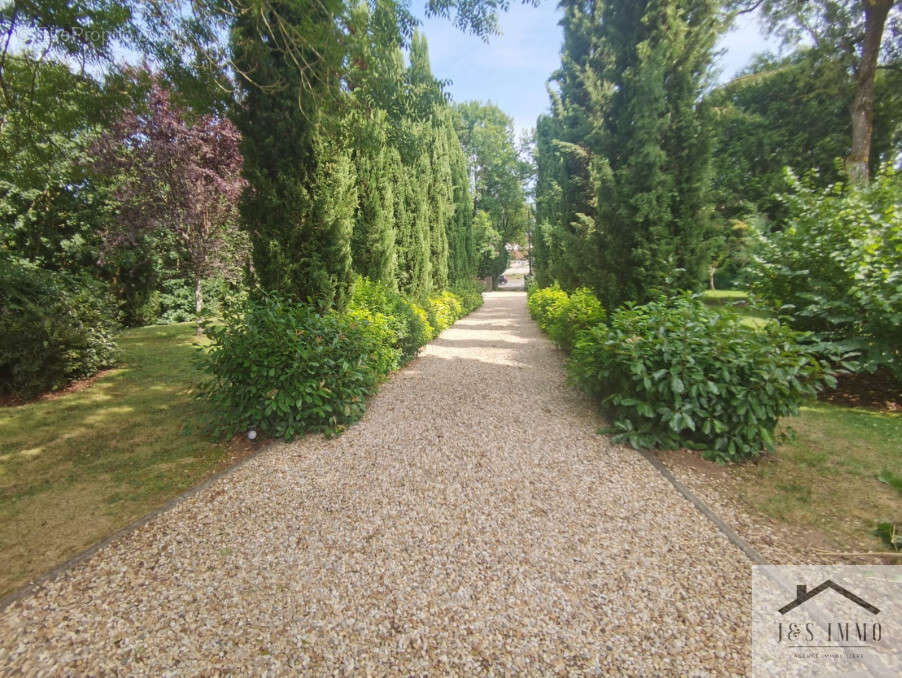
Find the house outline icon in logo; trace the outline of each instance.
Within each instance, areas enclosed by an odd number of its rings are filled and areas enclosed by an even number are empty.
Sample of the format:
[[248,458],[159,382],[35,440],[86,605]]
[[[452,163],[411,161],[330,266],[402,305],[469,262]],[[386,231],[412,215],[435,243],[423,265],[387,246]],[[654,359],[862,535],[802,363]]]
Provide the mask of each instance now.
[[831,589],[873,614],[877,614],[881,611],[879,609],[843,587],[828,579],[808,592],[807,585],[803,584],[797,584],[796,589],[796,599],[779,609],[780,614],[785,614],[830,588]]

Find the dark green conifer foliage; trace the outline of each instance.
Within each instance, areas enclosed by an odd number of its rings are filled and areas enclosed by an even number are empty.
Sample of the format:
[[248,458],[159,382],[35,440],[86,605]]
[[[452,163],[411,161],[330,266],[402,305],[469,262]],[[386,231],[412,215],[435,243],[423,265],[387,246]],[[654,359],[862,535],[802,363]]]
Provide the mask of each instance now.
[[408,170],[408,208],[411,212],[409,229],[404,247],[406,269],[409,275],[409,285],[405,291],[414,298],[423,298],[433,290],[432,262],[431,257],[431,235],[430,222],[433,217],[429,198],[432,175],[431,161],[428,151],[423,150],[412,169]]
[[380,110],[374,113],[371,120],[359,126],[360,132],[356,140],[354,152],[357,182],[358,204],[355,214],[352,248],[354,269],[357,273],[392,286],[396,286],[396,234],[394,189],[391,179],[391,150],[388,146],[385,131],[385,113]]
[[449,278],[452,285],[461,282],[472,279],[476,273],[475,266],[473,234],[472,226],[473,206],[469,185],[467,162],[456,133],[452,127],[446,127],[445,132],[448,138],[448,144],[450,151],[451,170],[453,187],[453,214],[447,226],[449,253]]
[[[343,307],[353,277],[350,242],[357,199],[354,170],[334,123],[341,96],[339,76],[342,57],[336,17],[342,6],[337,0],[325,0],[316,3],[274,2],[262,5],[257,11],[239,14],[230,37],[236,65],[254,80],[236,79],[240,90],[235,120],[243,136],[244,173],[250,185],[241,204],[241,218],[253,244],[253,273],[261,288],[301,300],[310,299],[323,306]],[[300,70],[294,60],[274,43],[258,40],[258,23],[275,18],[258,14],[277,10],[280,20],[306,45],[317,45],[317,50],[299,45],[306,67]]]
[[558,88],[553,94],[553,119],[540,122],[537,141],[539,174],[537,192],[540,229],[539,276],[556,278],[567,288],[585,283],[595,289],[607,307],[613,307],[629,299],[644,301],[665,285],[686,288],[697,288],[704,278],[709,216],[708,199],[710,147],[706,118],[698,103],[720,26],[718,3],[714,0],[610,0],[606,2],[564,1],[564,43],[561,69],[552,77]]
[[430,251],[433,289],[445,289],[448,285],[448,261],[449,253],[447,227],[449,222],[453,217],[453,190],[449,148],[447,138],[441,125],[444,119],[430,131],[431,140],[430,163],[432,173],[428,191]]

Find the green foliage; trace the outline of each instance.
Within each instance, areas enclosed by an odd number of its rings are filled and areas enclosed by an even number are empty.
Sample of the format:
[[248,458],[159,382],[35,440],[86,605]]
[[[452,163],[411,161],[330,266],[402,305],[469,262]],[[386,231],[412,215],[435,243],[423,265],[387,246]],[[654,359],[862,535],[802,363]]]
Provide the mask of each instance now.
[[507,269],[509,261],[509,255],[505,246],[504,240],[500,233],[492,227],[491,215],[483,210],[478,210],[473,220],[473,233],[476,263],[476,273],[479,278],[490,276],[495,280]]
[[793,327],[818,332],[823,338],[864,352],[867,366],[886,365],[902,381],[902,206],[902,178],[887,165],[868,186],[859,188],[837,184],[820,191],[791,177],[795,191],[781,197],[788,215],[782,230],[767,235],[759,233],[748,273],[751,290],[786,315]]
[[17,255],[49,270],[83,268],[93,265],[99,254],[98,226],[108,217],[102,198],[103,192],[90,175],[89,146],[112,98],[99,83],[73,73],[64,64],[40,63],[9,55],[5,58],[0,76],[5,83],[5,95],[0,98],[0,216],[0,244]]
[[394,209],[395,205],[392,162],[400,160],[387,144],[386,131],[386,117],[383,111],[375,111],[370,118],[356,121],[357,133],[354,157],[356,172],[358,203],[356,210],[352,243],[354,270],[361,275],[393,285],[396,279],[397,256],[395,249],[396,233]]
[[721,29],[720,3],[713,0],[642,2],[623,0],[589,4],[568,0],[562,3],[564,35],[561,67],[553,76],[552,115],[540,117],[537,127],[536,223],[542,225],[536,236],[536,275],[543,284],[556,279],[566,290],[588,285],[609,309],[627,300],[647,301],[662,287],[697,288],[708,272],[706,240],[710,237],[709,170],[711,149],[710,116],[700,102],[715,42]]
[[374,348],[369,355],[369,362],[378,375],[382,378],[397,370],[401,363],[401,349],[396,347],[399,342],[398,321],[396,317],[365,309],[354,309],[348,308],[344,315],[360,327]]
[[502,246],[506,242],[524,242],[527,211],[521,175],[522,169],[515,142],[513,120],[495,105],[471,101],[454,106],[457,133],[469,162],[475,190],[474,197],[478,209],[485,212],[489,217],[490,226],[498,233]]
[[[193,281],[182,278],[175,278],[161,282],[160,291],[153,296],[152,303],[156,313],[142,324],[151,324],[155,323],[168,324],[184,322],[196,319]],[[230,308],[243,305],[247,295],[243,288],[223,277],[219,276],[202,280],[202,291],[204,302],[203,316],[208,317],[220,315]]]
[[[241,12],[232,29],[231,41],[235,64],[244,74],[252,74],[256,83],[280,85],[264,89],[238,77],[241,104],[233,115],[241,134],[245,177],[250,185],[241,204],[241,223],[251,236],[253,270],[261,288],[298,301],[310,301],[324,308],[343,308],[353,279],[351,245],[355,211],[358,201],[355,169],[337,129],[336,102],[341,97],[340,72],[342,53],[335,20],[341,4],[330,0],[313,7],[275,1],[267,11],[278,13],[283,30],[292,33],[296,59],[287,58],[276,41],[261,41],[257,33],[260,20],[255,11]],[[309,72],[300,73],[296,64],[309,63]]]
[[0,391],[24,397],[59,388],[76,379],[91,376],[100,369],[111,365],[117,360],[117,348],[113,338],[115,307],[103,285],[85,276],[79,277],[60,272],[45,271],[30,264],[0,257]]
[[451,292],[458,297],[462,308],[462,315],[464,316],[481,307],[483,303],[482,288],[481,284],[472,278],[468,280],[459,282],[451,287]]
[[836,159],[847,153],[851,125],[848,113],[853,88],[841,63],[825,59],[813,50],[797,52],[782,59],[761,56],[734,80],[719,87],[708,95],[707,100],[713,109],[717,125],[713,129],[715,136],[714,172],[712,176],[713,194],[720,215],[727,219],[743,219],[750,211],[759,211],[772,220],[783,214],[775,194],[785,189],[783,170],[788,165],[805,171],[816,170],[824,183],[839,180]]
[[433,330],[429,323],[427,314],[425,310],[396,292],[385,284],[360,277],[355,281],[349,306],[350,310],[358,310],[375,314],[384,317],[393,334],[388,344],[398,351],[400,363],[407,363],[415,357],[421,347],[433,337]]
[[336,434],[361,417],[365,408],[365,398],[374,392],[389,362],[386,343],[387,329],[384,322],[367,317],[365,312],[356,312],[358,317],[327,311],[320,312],[307,305],[288,302],[270,296],[248,303],[244,312],[227,315],[225,326],[209,328],[212,347],[200,356],[200,365],[210,378],[201,386],[200,394],[211,402],[215,419],[210,423],[217,434],[228,436],[253,428],[265,435],[290,439],[305,432],[314,431]]
[[755,456],[765,449],[774,449],[774,429],[779,418],[797,413],[800,403],[826,384],[835,385],[835,379],[802,335],[772,320],[756,330],[741,323],[734,312],[708,309],[700,299],[688,294],[639,306],[628,304],[614,313],[609,326],[598,325],[583,332],[577,340],[569,365],[571,380],[586,392],[601,398],[612,413],[614,440],[637,447],[700,448],[707,458],[726,462]]
[[567,351],[571,350],[580,333],[584,330],[603,323],[606,317],[605,311],[601,303],[593,293],[587,288],[579,288],[572,293],[567,301],[561,306],[556,303],[551,306],[551,316],[555,318],[548,327],[549,336],[562,348]]
[[536,289],[529,294],[528,301],[528,307],[531,315],[543,330],[548,331],[557,323],[558,319],[569,301],[568,294],[555,284],[549,287]]
[[[216,434],[228,436],[253,428],[265,435],[290,439],[308,431],[337,434],[364,414],[365,399],[387,375],[414,357],[421,346],[464,314],[464,307],[458,296],[448,290],[430,297],[426,310],[406,299],[385,284],[361,278],[355,282],[349,306],[343,313],[282,300],[271,295],[248,301],[244,308],[225,312],[225,325],[207,329],[213,346],[200,357],[199,364],[210,378],[200,387],[200,396],[211,401],[214,419],[210,423]],[[468,293],[469,305],[476,302]]]
[[446,290],[432,295],[427,299],[426,308],[430,323],[436,336],[449,327],[458,319],[464,315],[463,306],[460,299],[452,292]]

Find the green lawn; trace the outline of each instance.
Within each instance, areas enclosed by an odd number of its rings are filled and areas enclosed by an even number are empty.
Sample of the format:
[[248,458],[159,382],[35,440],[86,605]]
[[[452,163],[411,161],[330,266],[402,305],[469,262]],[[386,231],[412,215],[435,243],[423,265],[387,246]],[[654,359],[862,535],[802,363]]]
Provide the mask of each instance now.
[[198,340],[192,323],[127,330],[121,334],[122,364],[86,388],[18,406],[0,408],[0,594],[8,592],[158,506],[228,463],[237,450],[210,441],[186,423],[192,423],[203,404],[193,401],[189,390],[199,377],[192,363]]
[[816,528],[834,540],[834,544],[825,544],[824,549],[859,550],[879,550],[886,548],[871,533],[879,522],[902,522],[902,485],[895,482],[902,474],[902,414],[889,414],[822,403],[816,403],[803,408],[798,417],[782,420],[781,430],[790,438],[778,446],[776,454],[759,462],[731,467],[731,475],[738,483],[736,489],[742,499],[772,518],[804,528]]

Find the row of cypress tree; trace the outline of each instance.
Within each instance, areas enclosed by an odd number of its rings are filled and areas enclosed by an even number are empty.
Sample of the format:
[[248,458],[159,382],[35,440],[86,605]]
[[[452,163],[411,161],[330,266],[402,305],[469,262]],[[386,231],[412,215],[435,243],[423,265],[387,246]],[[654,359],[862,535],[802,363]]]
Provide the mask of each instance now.
[[[464,153],[453,126],[452,112],[440,85],[431,72],[425,38],[415,32],[409,38],[409,64],[404,63],[402,25],[393,2],[360,3],[345,14],[346,24],[334,20],[343,9],[340,0],[327,0],[300,11],[296,2],[266,3],[259,13],[247,13],[238,18],[230,36],[236,69],[241,72],[236,122],[243,136],[244,168],[250,185],[240,209],[252,240],[252,271],[261,288],[325,307],[343,308],[355,274],[381,281],[416,299],[473,277],[476,269],[472,231],[473,208]],[[283,40],[257,40],[260,21],[278,22]]]
[[560,69],[552,76],[552,113],[539,118],[536,135],[536,210],[537,228],[533,256],[537,281],[542,287],[556,280],[569,290],[582,285],[592,288],[609,309],[629,300],[644,301],[664,286],[694,289],[704,278],[711,224],[709,199],[711,144],[705,112],[699,104],[721,23],[718,0],[562,0],[564,39]]

